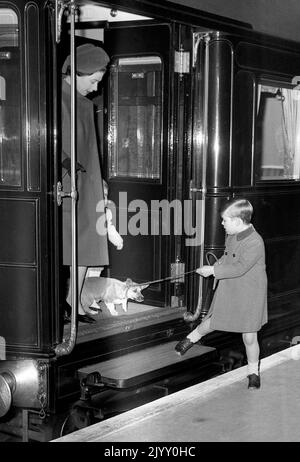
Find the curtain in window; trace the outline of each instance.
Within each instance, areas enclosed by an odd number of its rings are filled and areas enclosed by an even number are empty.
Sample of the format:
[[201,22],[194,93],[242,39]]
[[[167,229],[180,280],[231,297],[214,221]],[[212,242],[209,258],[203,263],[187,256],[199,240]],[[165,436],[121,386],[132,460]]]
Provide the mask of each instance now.
[[286,89],[281,89],[282,95],[283,123],[287,144],[287,148],[285,154],[285,173],[289,173],[294,178],[300,178],[300,103],[299,98],[296,98],[293,91]]

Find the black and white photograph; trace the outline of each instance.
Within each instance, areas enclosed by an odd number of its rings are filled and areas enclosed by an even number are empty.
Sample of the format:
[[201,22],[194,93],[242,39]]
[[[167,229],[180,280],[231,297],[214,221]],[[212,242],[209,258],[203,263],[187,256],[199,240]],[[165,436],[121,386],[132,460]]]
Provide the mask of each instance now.
[[[207,443],[300,443],[300,393],[300,0],[0,0],[0,444],[34,449],[34,443],[82,443],[88,452],[92,442],[99,457],[127,459],[201,458]],[[65,446],[50,444],[59,451]]]

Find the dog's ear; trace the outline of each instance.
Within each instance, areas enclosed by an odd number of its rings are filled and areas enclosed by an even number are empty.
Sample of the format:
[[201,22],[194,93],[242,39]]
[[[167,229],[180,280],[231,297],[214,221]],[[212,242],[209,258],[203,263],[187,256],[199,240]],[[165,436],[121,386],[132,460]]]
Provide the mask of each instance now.
[[127,278],[125,282],[126,286],[129,287],[133,285],[133,281],[129,278]]
[[141,291],[145,289],[150,285],[148,284],[144,284],[146,285],[141,285],[140,287]]

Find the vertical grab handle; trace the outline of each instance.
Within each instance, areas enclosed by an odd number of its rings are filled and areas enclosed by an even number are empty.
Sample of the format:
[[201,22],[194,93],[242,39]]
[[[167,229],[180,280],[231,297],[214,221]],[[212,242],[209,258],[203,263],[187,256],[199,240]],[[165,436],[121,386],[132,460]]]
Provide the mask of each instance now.
[[71,193],[63,193],[60,185],[57,190],[57,199],[61,199],[62,197],[66,196],[71,198],[71,237],[72,247],[71,256],[72,260],[71,271],[71,301],[72,305],[71,322],[71,329],[69,338],[65,341],[57,346],[55,350],[57,356],[63,356],[71,353],[75,346],[77,335],[77,312],[78,306],[77,287],[78,285],[77,266],[77,194],[76,167],[76,63],[75,40],[75,19],[77,6],[75,0],[70,0],[70,38],[71,78],[71,137],[70,141],[71,147]]

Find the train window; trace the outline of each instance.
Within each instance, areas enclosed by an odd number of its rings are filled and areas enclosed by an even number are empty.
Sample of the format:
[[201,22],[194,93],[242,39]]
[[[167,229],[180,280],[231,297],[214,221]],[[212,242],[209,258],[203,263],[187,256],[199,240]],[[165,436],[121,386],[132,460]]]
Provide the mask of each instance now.
[[297,91],[276,85],[258,85],[258,93],[255,149],[256,147],[256,178],[259,180],[300,180],[300,99]]
[[117,177],[138,178],[152,180],[159,180],[161,173],[162,105],[162,63],[160,58],[155,56],[114,59],[111,66],[109,98],[109,177]]
[[20,77],[19,33],[18,30],[18,18],[13,10],[6,8],[0,8],[0,186],[17,186],[21,185],[21,156],[20,141],[21,125],[20,90],[21,86]]

